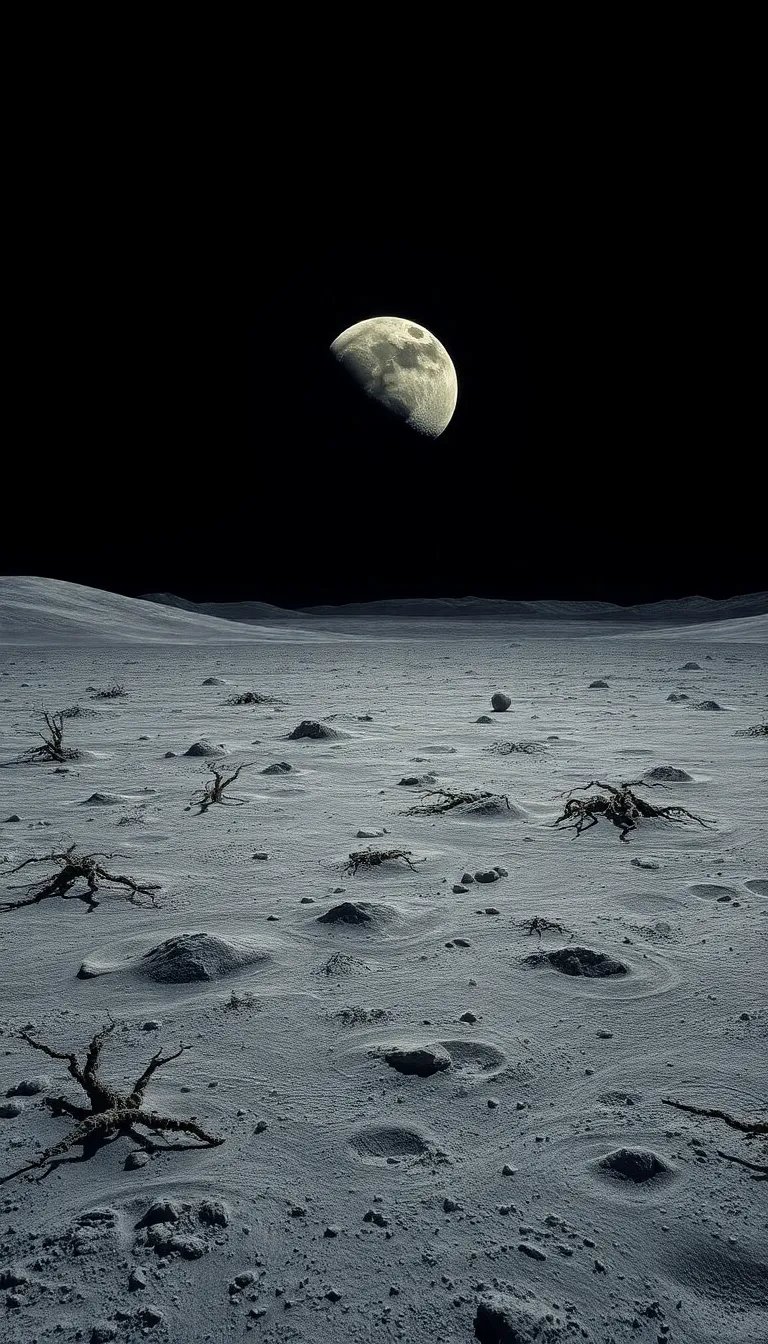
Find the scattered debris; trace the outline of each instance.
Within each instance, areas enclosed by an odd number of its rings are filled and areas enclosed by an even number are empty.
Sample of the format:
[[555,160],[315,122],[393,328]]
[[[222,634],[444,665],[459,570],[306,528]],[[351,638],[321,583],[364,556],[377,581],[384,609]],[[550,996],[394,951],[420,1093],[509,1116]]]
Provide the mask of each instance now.
[[443,814],[461,806],[493,803],[497,805],[503,804],[511,811],[509,800],[506,795],[498,795],[485,791],[459,792],[449,789],[426,790],[422,795],[422,799],[435,799],[430,802],[423,802],[406,810],[405,815],[430,815]]
[[46,724],[47,736],[45,731],[38,733],[44,745],[28,749],[18,759],[18,763],[30,763],[34,761],[41,761],[62,762],[82,759],[82,753],[74,748],[65,747],[63,743],[64,719],[61,713],[51,714],[47,711],[43,711],[43,716]]

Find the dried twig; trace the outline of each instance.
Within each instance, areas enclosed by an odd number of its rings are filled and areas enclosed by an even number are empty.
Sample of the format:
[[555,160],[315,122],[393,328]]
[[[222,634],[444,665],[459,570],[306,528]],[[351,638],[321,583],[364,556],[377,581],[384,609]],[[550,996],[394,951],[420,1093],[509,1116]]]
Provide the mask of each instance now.
[[[64,899],[75,899],[83,901],[91,912],[100,904],[97,895],[101,883],[127,888],[130,903],[141,906],[156,906],[154,894],[161,886],[156,883],[138,883],[133,877],[112,873],[96,860],[120,857],[116,855],[99,853],[79,854],[74,844],[64,851],[54,851],[42,856],[29,858],[7,872],[16,873],[34,863],[57,863],[60,871],[41,882],[26,884],[27,895],[20,900],[0,902],[0,913],[38,903],[46,899],[60,896]],[[73,890],[80,881],[86,882],[87,891]],[[149,902],[140,901],[138,896],[149,896]]]
[[510,809],[509,798],[505,795],[496,795],[488,791],[459,792],[449,789],[426,790],[419,796],[423,799],[434,799],[435,801],[417,804],[405,811],[404,815],[424,815],[443,814],[461,805],[495,801],[504,802]]
[[[43,1100],[55,1116],[66,1114],[78,1122],[66,1137],[45,1151],[36,1159],[0,1178],[1,1185],[22,1174],[49,1165],[53,1169],[57,1161],[69,1148],[83,1147],[83,1160],[88,1159],[110,1139],[122,1134],[132,1136],[143,1148],[153,1151],[174,1150],[178,1148],[219,1146],[224,1138],[209,1135],[195,1120],[177,1120],[147,1109],[144,1104],[146,1088],[157,1069],[179,1057],[191,1047],[181,1044],[178,1050],[165,1056],[158,1050],[126,1094],[101,1079],[98,1068],[101,1050],[117,1024],[112,1019],[92,1037],[82,1066],[74,1053],[58,1051],[22,1031],[21,1036],[31,1047],[44,1053],[51,1058],[66,1061],[70,1075],[86,1093],[90,1107],[77,1106],[64,1097],[47,1097]],[[201,1142],[191,1145],[162,1145],[133,1131],[136,1125],[155,1133],[178,1132],[191,1135]]]
[[[350,874],[355,874],[360,867],[376,867],[385,862],[403,859],[411,870],[415,871],[415,865],[412,859],[412,851],[401,849],[394,849],[383,851],[370,848],[364,850],[350,853],[348,862],[343,871]],[[426,862],[422,859],[415,862]]]
[[241,763],[229,777],[224,777],[224,772],[212,767],[214,778],[206,782],[200,796],[193,798],[192,802],[199,807],[198,815],[205,813],[212,804],[222,804],[242,805],[248,800],[234,796],[225,798],[223,793],[238,777],[242,769],[250,767],[254,762]]
[[[641,819],[658,819],[681,822],[690,819],[705,827],[715,824],[679,806],[671,806],[658,808],[636,795],[629,784],[623,783],[618,787],[593,780],[586,785],[569,792],[564,812],[551,824],[556,827],[565,822],[570,823],[564,829],[574,829],[575,836],[597,824],[602,815],[620,830],[620,839],[626,842],[629,832],[636,829]],[[604,794],[595,794],[583,799],[571,796],[577,792],[583,792],[593,787],[603,790]]]

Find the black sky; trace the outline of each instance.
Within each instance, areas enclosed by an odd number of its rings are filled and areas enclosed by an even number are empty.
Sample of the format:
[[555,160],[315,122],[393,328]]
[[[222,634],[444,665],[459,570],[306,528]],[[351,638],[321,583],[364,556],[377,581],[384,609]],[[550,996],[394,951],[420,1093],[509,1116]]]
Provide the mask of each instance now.
[[[225,217],[183,224],[139,208],[61,223],[39,235],[18,342],[17,363],[24,404],[24,433],[12,453],[11,518],[0,540],[0,572],[42,574],[126,593],[166,590],[194,600],[258,599],[288,606],[412,595],[599,598],[626,603],[692,593],[722,596],[768,587],[756,463],[765,454],[755,345],[753,243],[738,219],[726,235],[687,210],[662,211],[654,201],[646,210],[574,220],[564,207],[541,233],[497,214],[435,230],[415,215],[382,220],[376,229],[352,214],[333,244],[311,227],[286,232],[265,206],[248,252]],[[334,365],[327,346],[350,323],[381,313],[409,317],[437,335],[454,359],[459,381],[458,407],[447,431],[435,442],[377,414]]]

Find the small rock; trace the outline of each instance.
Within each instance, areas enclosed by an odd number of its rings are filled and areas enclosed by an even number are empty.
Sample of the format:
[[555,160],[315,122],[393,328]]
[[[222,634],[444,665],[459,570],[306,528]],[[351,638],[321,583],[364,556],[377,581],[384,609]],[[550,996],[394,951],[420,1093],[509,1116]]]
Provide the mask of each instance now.
[[613,1032],[609,1030],[605,1029],[599,1029],[596,1033],[597,1037],[603,1039],[611,1039],[613,1036]]
[[589,689],[608,689],[609,687],[607,682],[603,680],[596,680],[589,684]]
[[511,702],[511,698],[505,693],[498,691],[492,695],[491,700],[492,708],[497,712],[504,712],[509,709]]
[[315,898],[307,896],[303,896],[300,901],[301,904],[308,904],[315,903]]
[[268,1128],[268,1122],[262,1119],[258,1121],[254,1129],[254,1134],[259,1134],[265,1132]]
[[502,1175],[507,1176],[512,1176],[516,1173],[516,1169],[506,1162],[502,1168]]
[[452,892],[455,894],[466,894],[468,890],[467,886],[463,884],[459,883],[455,883],[452,887]]
[[341,1292],[335,1288],[330,1288],[325,1294],[325,1298],[334,1303],[338,1302],[342,1296]]
[[486,715],[482,715],[477,718],[476,723],[481,724],[488,724],[492,723],[491,717]]
[[486,907],[482,913],[491,916],[498,916],[501,912],[495,907]]
[[534,1246],[528,1243],[523,1242],[518,1245],[518,1250],[523,1253],[536,1260],[543,1261],[547,1258],[545,1253],[537,1247]]
[[477,1019],[476,1015],[472,1011],[468,1010],[460,1016],[459,1020],[467,1023],[472,1024],[476,1023]]
[[383,1228],[389,1227],[388,1220],[384,1214],[378,1210],[368,1209],[363,1217],[363,1222],[371,1223]]
[[266,851],[258,851],[252,854],[252,859],[257,860],[267,860],[269,856]]
[[142,1030],[147,1031],[157,1031],[161,1029],[161,1024],[158,1020],[150,1019],[142,1023]]
[[90,1344],[108,1344],[117,1337],[117,1328],[109,1323],[99,1323],[93,1327],[90,1338]]
[[147,1279],[143,1270],[139,1267],[134,1267],[130,1274],[128,1284],[129,1290],[133,1292],[139,1290],[146,1288],[147,1284]]
[[494,1109],[498,1108],[499,1104],[499,1100],[493,1097],[489,1097],[487,1100],[487,1105],[489,1109]]
[[51,1078],[47,1075],[38,1075],[20,1081],[16,1084],[9,1088],[6,1095],[10,1097],[15,1096],[31,1096],[46,1092],[51,1088]]
[[341,1229],[338,1225],[328,1225],[325,1229],[323,1235],[326,1238],[334,1238],[338,1236]]
[[460,1206],[458,1202],[449,1197],[445,1197],[443,1203],[443,1210],[447,1213],[451,1213],[459,1210]]
[[7,824],[20,822],[21,820],[20,816],[15,813],[5,818],[5,823]]
[[498,875],[500,877],[504,877],[508,876],[508,870],[502,866],[494,865],[494,870]]
[[144,1152],[139,1151],[135,1151],[128,1154],[124,1163],[124,1170],[129,1171],[139,1169],[143,1167],[147,1164],[148,1158]]
[[658,871],[660,867],[660,863],[650,860],[646,860],[636,857],[631,860],[631,865],[643,870]]
[[361,839],[366,839],[381,838],[385,834],[385,830],[366,830],[360,829],[356,834],[356,838]]
[[499,873],[493,868],[488,870],[480,870],[475,872],[474,877],[476,882],[481,883],[491,883],[499,880]]
[[473,875],[468,872],[464,872],[461,877],[460,882],[468,885],[474,883],[475,879]]

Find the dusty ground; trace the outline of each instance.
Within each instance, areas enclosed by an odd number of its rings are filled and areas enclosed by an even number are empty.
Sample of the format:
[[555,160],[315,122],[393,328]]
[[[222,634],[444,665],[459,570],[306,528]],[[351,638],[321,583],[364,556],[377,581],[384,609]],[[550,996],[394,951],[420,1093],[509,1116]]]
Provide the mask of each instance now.
[[[81,1056],[110,1013],[119,1023],[103,1053],[103,1077],[124,1088],[157,1051],[193,1047],[151,1079],[146,1102],[166,1117],[191,1118],[226,1141],[220,1147],[145,1155],[124,1135],[83,1160],[83,1150],[0,1186],[0,1335],[11,1344],[53,1340],[265,1340],[455,1342],[474,1339],[645,1341],[753,1344],[768,1337],[765,1185],[757,1172],[717,1155],[717,1150],[765,1165],[766,1146],[719,1121],[665,1106],[662,1097],[764,1121],[768,1096],[765,973],[768,927],[765,740],[735,735],[766,717],[766,644],[694,637],[531,637],[524,627],[389,628],[382,638],[364,621],[349,624],[357,638],[229,645],[0,648],[0,760],[10,762],[34,743],[43,708],[94,710],[66,720],[65,741],[89,754],[65,765],[13,764],[0,769],[0,900],[22,896],[10,886],[52,873],[51,866],[7,875],[22,860],[71,846],[119,854],[106,867],[161,886],[156,909],[141,909],[106,887],[97,909],[59,898],[0,914],[0,1177],[40,1155],[76,1124],[43,1106],[47,1094],[85,1102],[64,1064],[29,1048],[19,1031]],[[690,781],[636,790],[658,804],[679,803],[713,825],[645,823],[624,843],[605,820],[578,838],[552,827],[567,791],[590,780],[636,780],[659,764],[687,771]],[[433,773],[434,786],[507,794],[512,807],[495,815],[403,816],[422,791],[399,780]],[[182,755],[198,739],[224,745],[226,769],[248,762],[230,791],[246,802],[199,812],[190,800],[211,776],[210,761]],[[570,975],[524,958],[571,944],[610,955],[627,969],[605,979]],[[599,1164],[622,1147],[656,1157],[660,1171],[638,1183]],[[388,1050],[429,1046],[440,1066],[429,1077],[401,1073],[385,1061]],[[345,874],[348,854],[368,847],[411,850],[416,871],[400,860]],[[341,734],[333,740],[285,740],[302,719],[322,720]],[[364,924],[317,921],[344,900],[369,906]],[[173,937],[199,933],[185,958],[143,956]],[[252,690],[280,699],[276,705],[227,707],[230,694]],[[124,683],[125,697],[95,701],[87,688]],[[544,744],[536,753],[486,751],[508,741]],[[462,874],[506,868],[496,882],[460,883]],[[561,924],[538,935],[525,927],[534,916]],[[494,690],[512,697],[506,714],[490,710]],[[723,711],[693,709],[713,699]]]

